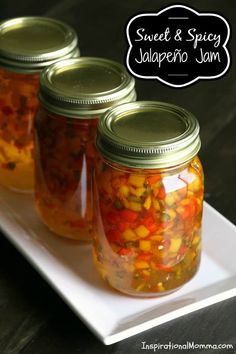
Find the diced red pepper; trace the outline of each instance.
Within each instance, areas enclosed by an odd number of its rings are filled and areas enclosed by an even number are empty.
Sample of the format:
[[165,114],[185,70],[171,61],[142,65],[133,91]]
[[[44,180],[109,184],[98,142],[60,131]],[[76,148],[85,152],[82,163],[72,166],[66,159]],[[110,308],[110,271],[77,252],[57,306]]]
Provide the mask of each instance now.
[[196,205],[195,198],[194,201],[193,199],[189,205],[189,216],[194,216],[196,212],[196,208],[197,210]]
[[149,176],[147,179],[147,180],[149,184],[150,186],[151,184],[151,186],[155,184],[159,181],[160,181],[161,178],[160,175],[151,175],[153,176]]
[[137,219],[138,215],[138,213],[134,211],[126,209],[121,211],[120,210],[120,215],[122,219],[129,222],[133,222]]
[[114,230],[112,229],[107,232],[107,237],[110,242],[120,242],[121,238],[120,236],[120,232],[118,230]]
[[146,217],[142,222],[142,223],[150,232],[151,233],[156,232],[158,230],[158,226],[157,223],[156,223],[154,218],[150,216]]
[[132,254],[133,253],[132,249],[128,248],[121,248],[118,252],[119,255],[123,256],[127,256]]
[[178,252],[181,256],[185,254],[188,249],[189,248],[185,245],[182,245],[179,250]]
[[167,227],[169,223],[164,221],[159,224],[161,230],[162,228],[163,230]]
[[162,200],[163,199],[166,197],[166,193],[164,187],[161,187],[158,194],[158,198]]
[[188,218],[190,214],[190,210],[188,205],[183,207],[184,208],[184,212],[182,213],[181,214],[182,219],[184,220]]
[[129,228],[130,228],[130,223],[129,222],[125,222],[124,220],[124,222],[120,221],[118,225],[117,225],[120,231],[122,232]]
[[167,265],[161,264],[157,264],[155,265],[157,269],[168,272],[172,271],[172,267]]
[[119,223],[120,219],[119,213],[114,211],[110,211],[107,215],[107,219],[111,224],[115,224]]
[[189,218],[185,220],[185,229],[186,235],[191,236],[193,232],[194,226],[194,219],[193,217],[189,217]]
[[137,260],[148,261],[149,261],[152,256],[152,254],[148,252],[143,252],[139,254],[137,258]]

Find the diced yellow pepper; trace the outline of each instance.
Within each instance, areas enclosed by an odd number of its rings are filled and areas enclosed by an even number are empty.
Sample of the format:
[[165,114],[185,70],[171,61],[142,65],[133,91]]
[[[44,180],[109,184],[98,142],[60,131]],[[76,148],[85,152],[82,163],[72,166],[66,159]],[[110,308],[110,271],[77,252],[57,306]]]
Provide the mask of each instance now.
[[141,197],[139,196],[143,195],[144,191],[145,193],[145,188],[143,187],[138,187],[140,188],[136,188],[134,193],[137,197]]
[[182,207],[180,206],[176,208],[176,210],[178,214],[181,214],[186,210]]
[[144,288],[145,284],[146,283],[142,283],[140,284],[136,287],[136,291],[140,291]]
[[148,196],[145,201],[143,205],[145,209],[149,210],[151,206],[151,203],[152,201],[150,196]]
[[137,239],[137,235],[135,233],[132,229],[127,229],[122,233],[122,237],[127,241],[133,241]]
[[158,290],[159,291],[165,291],[165,289],[162,282],[160,282],[157,284]]
[[125,185],[122,185],[119,189],[118,194],[119,192],[120,197],[121,196],[127,197],[129,193],[129,187]]
[[158,200],[157,199],[153,199],[152,204],[153,202],[153,206],[155,210],[156,211],[160,211],[160,204]]
[[196,254],[199,254],[200,251],[202,247],[201,248],[201,243],[200,241],[196,248]]
[[200,189],[201,185],[201,180],[195,169],[191,168],[189,170],[192,174],[194,179],[193,180],[188,186],[188,190],[193,191],[198,191]]
[[197,245],[198,244],[200,240],[200,236],[197,235],[193,238],[192,245]]
[[194,197],[194,192],[193,192],[189,190],[188,190],[187,194],[188,198],[190,198]]
[[160,235],[152,235],[151,237],[150,235],[150,240],[154,241],[158,241],[159,242],[163,241],[163,237]]
[[185,206],[189,204],[190,202],[191,201],[187,198],[186,198],[182,200],[181,200],[180,204],[183,206]]
[[184,263],[187,265],[190,265],[196,256],[196,253],[194,251],[190,251],[188,252],[187,252],[184,259]]
[[149,268],[149,264],[145,261],[143,261],[139,260],[141,261],[136,261],[135,264],[136,269],[145,269]]
[[172,253],[177,253],[180,247],[182,242],[180,238],[175,238],[177,239],[171,239],[170,247],[169,248],[169,252]]
[[151,242],[147,240],[140,240],[139,243],[139,248],[143,251],[150,251],[151,247]]
[[177,202],[178,202],[181,197],[181,191],[180,193],[181,189],[180,191],[176,192],[178,191],[172,192],[172,196],[174,197],[176,203]]
[[150,232],[149,231],[144,225],[142,225],[138,226],[135,230],[135,233],[141,238],[146,237],[148,236]]
[[168,206],[172,206],[175,202],[175,199],[173,195],[171,194],[167,194],[166,199],[165,197],[165,202]]
[[150,277],[150,271],[146,270],[145,268],[142,272],[143,275],[147,277]]
[[144,185],[145,180],[145,176],[135,175],[131,174],[133,175],[130,175],[128,182],[132,185],[136,187],[143,187]]
[[167,209],[166,211],[165,209],[165,214],[169,215],[169,216],[171,219],[172,221],[176,216],[176,212],[172,209]]
[[189,184],[188,189],[192,191],[198,191],[200,189],[201,185],[200,179],[198,176],[193,182]]
[[129,204],[128,208],[134,211],[138,211],[137,212],[142,210],[142,205],[140,203],[131,201],[132,202],[127,203]]

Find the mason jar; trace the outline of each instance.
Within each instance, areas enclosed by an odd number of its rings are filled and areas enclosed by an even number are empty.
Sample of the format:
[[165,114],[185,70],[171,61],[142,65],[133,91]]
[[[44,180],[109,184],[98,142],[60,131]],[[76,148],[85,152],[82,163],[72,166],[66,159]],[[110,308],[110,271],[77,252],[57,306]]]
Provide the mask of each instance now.
[[11,189],[18,191],[28,191],[33,189],[34,174],[33,161],[33,129],[35,113],[38,107],[37,93],[39,85],[39,75],[42,69],[51,64],[61,59],[79,56],[79,51],[77,47],[77,36],[74,30],[67,25],[59,21],[53,19],[41,17],[22,17],[3,21],[0,24],[0,184]]
[[135,100],[136,96],[134,85],[134,79],[129,75],[121,64],[110,60],[99,58],[84,57],[80,58],[62,61],[49,67],[41,74],[39,97],[41,105],[36,121],[36,156],[35,193],[37,210],[43,222],[57,235],[77,240],[90,240],[92,229],[92,172],[96,158],[96,153],[94,143],[97,125],[102,113],[115,104]]
[[199,125],[195,117],[189,112],[182,108],[166,103],[145,101],[120,105],[108,111],[99,122],[96,144],[100,156],[97,160],[94,176],[94,258],[97,269],[105,280],[114,288],[129,295],[149,297],[167,294],[179,288],[194,276],[199,266],[201,251],[201,229],[203,198],[203,170],[197,154],[200,148]]

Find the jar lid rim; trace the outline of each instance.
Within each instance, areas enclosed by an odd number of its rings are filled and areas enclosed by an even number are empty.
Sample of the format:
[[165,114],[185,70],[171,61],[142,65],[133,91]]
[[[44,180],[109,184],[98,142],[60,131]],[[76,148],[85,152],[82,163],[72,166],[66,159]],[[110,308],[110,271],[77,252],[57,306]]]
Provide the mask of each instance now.
[[61,113],[76,117],[79,113],[85,115],[90,111],[97,111],[101,113],[115,104],[123,102],[129,102],[136,98],[135,87],[135,82],[134,78],[130,76],[123,65],[115,61],[107,59],[95,57],[81,57],[76,59],[63,60],[47,68],[42,72],[40,82],[39,98],[43,106],[59,114]]
[[19,17],[6,20],[0,22],[0,64],[5,67],[19,68],[21,70],[32,70],[41,69],[64,57],[71,57],[76,49],[78,44],[78,38],[76,33],[73,28],[61,21],[47,17],[33,16],[28,16],[24,17]]
[[97,148],[104,157],[110,161],[123,164],[129,167],[148,168],[152,167],[157,168],[173,166],[191,159],[197,154],[200,148],[199,127],[197,119],[188,111],[178,106],[167,103],[154,101],[138,101],[136,102],[120,105],[110,109],[103,115],[99,123],[96,144]]

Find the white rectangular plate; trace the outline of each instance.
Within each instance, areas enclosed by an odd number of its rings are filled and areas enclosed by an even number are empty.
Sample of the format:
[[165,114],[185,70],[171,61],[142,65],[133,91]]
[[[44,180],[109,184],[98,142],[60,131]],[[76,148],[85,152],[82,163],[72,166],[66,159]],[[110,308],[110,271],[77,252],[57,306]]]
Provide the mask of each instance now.
[[100,278],[95,271],[91,257],[91,245],[67,241],[53,235],[40,221],[36,214],[34,209],[32,196],[17,194],[0,188],[0,226],[6,236],[16,247],[53,287],[73,310],[98,337],[106,344],[111,344],[191,312],[229,298],[236,295],[236,271],[235,260],[236,238],[236,227],[205,202],[204,211],[203,234],[203,256],[199,272],[189,283],[175,293],[159,298],[146,299],[132,298],[121,294],[109,288]]

